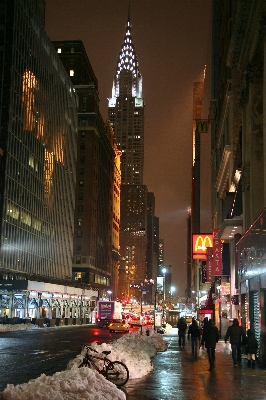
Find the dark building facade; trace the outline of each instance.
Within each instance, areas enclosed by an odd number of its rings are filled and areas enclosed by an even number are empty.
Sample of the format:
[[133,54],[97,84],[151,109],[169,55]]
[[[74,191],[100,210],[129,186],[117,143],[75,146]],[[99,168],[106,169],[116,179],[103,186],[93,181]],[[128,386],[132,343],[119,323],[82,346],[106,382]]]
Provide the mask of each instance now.
[[230,257],[230,293],[227,299],[225,313],[232,318],[238,318],[246,330],[250,328],[254,331],[259,347],[257,355],[263,368],[266,366],[266,301],[265,228],[266,190],[265,167],[266,163],[265,152],[266,141],[265,120],[265,72],[266,8],[265,1],[259,0],[244,1],[213,1],[213,73],[212,96],[214,100],[211,105],[212,161],[212,203],[213,225],[220,228],[220,237],[228,246]]
[[147,261],[146,284],[146,301],[152,304],[154,300],[154,291],[159,265],[159,218],[155,216],[155,198],[154,193],[148,191],[147,198]]
[[[116,282],[118,256],[114,267],[112,260],[112,251],[114,246],[116,257],[120,249],[117,243],[113,245],[112,233],[114,224],[118,237],[119,227],[119,215],[120,207],[115,207],[113,200],[113,193],[119,191],[119,175],[116,169],[116,185],[114,189],[114,171],[116,154],[112,128],[104,122],[99,110],[99,104],[98,83],[82,42],[77,41],[52,42],[73,84],[79,99],[78,118],[77,175],[75,219],[74,224],[74,251],[73,274],[74,279],[97,286],[101,289],[100,298],[108,297],[105,291],[113,289],[112,280]],[[113,218],[113,212],[118,214],[118,218]]]
[[[70,80],[44,30],[45,2],[41,0],[16,0],[12,1],[0,0],[0,50],[1,54],[0,75],[1,82],[0,133],[0,269],[1,288],[0,316],[4,314],[10,317],[42,316],[42,306],[46,304],[50,313],[54,304],[58,316],[64,307],[57,299],[56,295],[63,301],[61,293],[70,294],[66,287],[71,280],[73,252],[73,243],[77,145],[77,108],[78,100]],[[60,287],[59,282],[64,280],[65,287]]]

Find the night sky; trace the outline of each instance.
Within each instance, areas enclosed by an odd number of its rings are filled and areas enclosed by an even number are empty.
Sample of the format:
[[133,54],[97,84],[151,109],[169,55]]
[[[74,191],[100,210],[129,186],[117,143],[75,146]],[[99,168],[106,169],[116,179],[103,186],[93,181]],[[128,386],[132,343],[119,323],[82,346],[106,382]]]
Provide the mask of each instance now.
[[[183,296],[186,285],[186,272],[187,210],[191,202],[192,129],[192,100],[193,82],[203,81],[204,64],[208,66],[211,52],[211,0],[131,0],[130,17],[132,28],[133,41],[137,55],[140,72],[143,78],[143,93],[145,104],[145,155],[144,182],[150,192],[154,192],[156,201],[155,212],[160,221],[160,237],[165,241],[165,264],[171,265],[172,283],[176,288],[179,295]],[[112,83],[116,68],[119,52],[124,39],[126,22],[128,17],[128,0],[46,0],[46,30],[51,40],[82,40],[99,84],[101,114],[106,120],[108,103],[106,98],[111,97]]]

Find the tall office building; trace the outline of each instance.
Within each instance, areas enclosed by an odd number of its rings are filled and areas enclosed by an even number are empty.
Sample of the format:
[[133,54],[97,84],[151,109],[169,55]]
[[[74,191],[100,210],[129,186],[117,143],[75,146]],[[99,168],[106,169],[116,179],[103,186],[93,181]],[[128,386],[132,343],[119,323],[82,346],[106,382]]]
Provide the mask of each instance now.
[[[74,219],[77,145],[77,97],[70,80],[44,30],[45,0],[0,0],[0,78],[1,82],[0,105],[0,278],[0,316],[16,317],[57,317],[77,315],[83,306],[78,307],[72,302],[71,295],[75,293],[75,302],[82,301],[87,310],[86,289],[70,288],[72,271]],[[77,300],[77,294],[82,296]]]
[[76,116],[77,98],[70,81],[56,54],[52,45],[44,30],[44,1],[1,1],[0,13],[1,23],[0,49],[2,62],[0,66],[1,85],[1,122],[0,141],[1,153],[0,222],[0,243],[1,247],[0,258],[1,268],[10,272],[34,273],[44,276],[57,277],[71,276],[72,260],[73,215],[75,200],[76,164],[76,141],[77,131]]
[[120,286],[121,296],[125,297],[129,295],[129,289],[130,282],[138,283],[145,279],[147,271],[146,253],[147,239],[147,188],[143,183],[144,151],[144,100],[142,94],[142,77],[139,70],[136,52],[133,44],[131,30],[130,17],[128,17],[125,36],[118,59],[116,71],[113,81],[112,96],[109,100],[108,105],[108,116],[114,130],[118,148],[122,153],[121,162],[121,216],[120,239],[120,253],[124,262],[121,263],[120,274]]
[[98,82],[85,50],[83,43],[79,40],[73,41],[54,41],[53,43],[60,58],[73,84],[79,98],[78,121],[77,175],[76,200],[74,230],[74,252],[73,273],[76,280],[99,287],[99,298],[109,297],[106,292],[111,290],[115,297],[118,270],[119,252],[120,204],[120,153],[115,143],[113,130],[110,125],[104,122],[99,110],[99,103]]
[[151,305],[154,300],[154,291],[156,280],[157,275],[159,266],[159,218],[155,216],[155,198],[154,193],[148,191],[147,198],[147,263],[146,286],[146,299]]

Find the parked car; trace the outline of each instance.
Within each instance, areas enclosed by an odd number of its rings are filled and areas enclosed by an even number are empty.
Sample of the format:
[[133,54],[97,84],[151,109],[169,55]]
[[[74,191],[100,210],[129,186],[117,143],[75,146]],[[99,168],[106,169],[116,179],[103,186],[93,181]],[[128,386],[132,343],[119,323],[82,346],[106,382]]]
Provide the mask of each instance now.
[[154,318],[151,316],[145,316],[144,318],[147,325],[153,325],[154,323]]
[[113,319],[115,320],[112,320],[108,327],[109,331],[110,332],[114,332],[118,331],[129,332],[129,326],[128,322],[124,319],[123,320],[117,319]]

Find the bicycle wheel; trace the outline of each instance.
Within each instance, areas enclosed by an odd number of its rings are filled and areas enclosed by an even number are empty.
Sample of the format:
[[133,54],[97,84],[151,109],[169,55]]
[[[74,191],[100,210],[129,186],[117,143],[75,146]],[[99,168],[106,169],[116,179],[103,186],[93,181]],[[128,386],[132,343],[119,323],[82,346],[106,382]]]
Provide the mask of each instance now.
[[113,383],[117,386],[123,386],[128,381],[129,377],[129,373],[128,369],[124,363],[118,361],[114,361],[109,364],[106,371],[106,379]]

